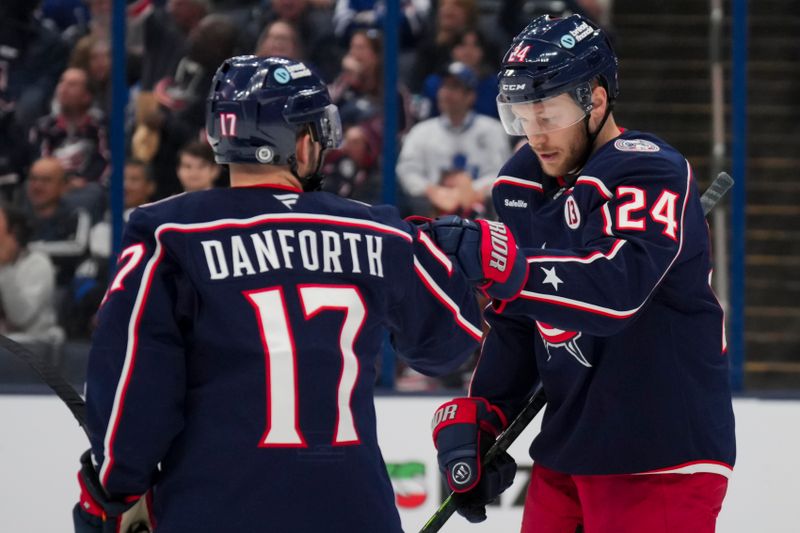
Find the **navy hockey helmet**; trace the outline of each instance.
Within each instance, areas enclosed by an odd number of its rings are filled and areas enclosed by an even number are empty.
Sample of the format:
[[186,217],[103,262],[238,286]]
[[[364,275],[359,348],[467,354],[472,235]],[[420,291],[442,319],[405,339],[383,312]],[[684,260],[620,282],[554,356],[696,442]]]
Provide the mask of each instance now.
[[321,144],[324,149],[338,148],[342,141],[342,127],[337,107],[331,101],[326,85],[321,78],[302,62],[276,57],[237,56],[226,60],[218,69],[212,81],[206,112],[206,133],[218,163],[259,163],[290,166],[295,173],[295,147],[298,134],[309,128],[313,139]]
[[550,131],[576,123],[591,112],[592,82],[597,79],[606,90],[611,103],[618,96],[617,57],[605,32],[591,21],[580,15],[575,14],[564,18],[557,18],[545,15],[536,18],[515,37],[503,60],[501,70],[498,75],[499,84],[498,107],[501,118],[509,134],[525,135],[519,122],[511,111],[511,104],[530,102],[542,102],[565,93],[570,94],[579,107],[577,111],[555,109],[551,115],[560,119],[552,124],[540,124],[538,129],[543,132]]

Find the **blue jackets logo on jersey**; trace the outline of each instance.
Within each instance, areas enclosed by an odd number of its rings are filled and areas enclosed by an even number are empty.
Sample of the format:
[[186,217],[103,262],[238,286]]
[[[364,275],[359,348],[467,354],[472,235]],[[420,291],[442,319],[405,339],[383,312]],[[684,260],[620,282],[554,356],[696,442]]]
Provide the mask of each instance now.
[[592,367],[582,352],[577,342],[583,333],[579,332],[573,332],[561,330],[539,321],[536,321],[536,325],[544,344],[548,354],[548,362],[552,356],[551,348],[563,348],[582,365],[586,367]]

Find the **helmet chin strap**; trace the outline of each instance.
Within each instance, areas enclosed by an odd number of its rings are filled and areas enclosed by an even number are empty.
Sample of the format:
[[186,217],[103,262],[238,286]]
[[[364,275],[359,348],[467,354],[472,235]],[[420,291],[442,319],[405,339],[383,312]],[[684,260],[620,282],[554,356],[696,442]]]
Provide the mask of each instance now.
[[576,171],[578,171],[584,167],[590,156],[594,147],[594,144],[600,132],[604,126],[611,112],[612,112],[613,102],[609,102],[607,106],[604,114],[595,132],[590,132],[589,128],[590,114],[587,114],[584,119],[585,130],[588,140],[587,144],[580,159],[578,166],[576,167]]

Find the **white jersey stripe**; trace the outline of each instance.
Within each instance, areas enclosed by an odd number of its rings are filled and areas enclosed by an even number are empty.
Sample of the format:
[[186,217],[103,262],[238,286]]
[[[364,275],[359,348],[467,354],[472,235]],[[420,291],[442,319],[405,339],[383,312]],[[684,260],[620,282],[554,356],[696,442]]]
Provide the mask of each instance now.
[[438,286],[428,272],[422,266],[415,255],[414,260],[415,270],[425,285],[433,295],[446,307],[450,310],[459,326],[467,332],[471,336],[477,340],[480,340],[482,336],[482,330],[478,327],[467,320],[461,313],[460,307],[449,297],[445,291]]
[[636,473],[632,475],[647,475],[670,474],[685,474],[708,473],[718,474],[730,479],[732,472],[732,468],[724,463],[714,462],[694,462],[667,468],[646,472]]
[[613,199],[613,194],[601,180],[595,177],[589,176],[579,176],[575,182],[575,185],[586,184],[592,186],[607,200]]
[[152,278],[163,253],[162,245],[158,238],[160,233],[156,232],[156,247],[153,255],[146,265],[140,284],[128,326],[128,339],[126,345],[126,353],[122,371],[116,388],[114,400],[104,440],[104,453],[105,457],[99,475],[100,480],[104,487],[114,461],[113,448],[113,443],[120,417],[124,399],[133,369],[138,341],[138,327]]
[[444,267],[448,273],[448,275],[451,275],[453,270],[453,265],[449,258],[444,253],[431,239],[424,231],[420,231],[419,236],[419,240]]
[[608,253],[604,253],[599,251],[594,252],[584,257],[554,256],[535,256],[526,258],[528,263],[551,262],[576,262],[586,264],[591,263],[601,258],[610,260],[614,258],[622,247],[627,241],[618,238],[614,243]]
[[412,236],[406,232],[391,226],[368,220],[337,216],[306,213],[283,213],[279,214],[269,214],[243,219],[220,219],[206,222],[185,224],[173,223],[164,223],[155,230],[157,235],[165,231],[174,230],[188,232],[229,227],[246,227],[266,223],[286,222],[293,223],[317,223],[358,227],[389,233],[400,237],[409,242],[413,241]]
[[504,175],[505,176],[500,176],[494,181],[492,186],[495,187],[501,184],[508,184],[536,190],[539,192],[543,192],[543,188],[541,183],[525,179],[518,178]]

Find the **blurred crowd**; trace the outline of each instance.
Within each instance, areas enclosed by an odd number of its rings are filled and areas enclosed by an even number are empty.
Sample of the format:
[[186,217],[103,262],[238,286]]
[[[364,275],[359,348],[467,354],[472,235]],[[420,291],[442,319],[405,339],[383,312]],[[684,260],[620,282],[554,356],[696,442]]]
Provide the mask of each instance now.
[[[0,4],[0,316],[0,332],[56,359],[64,339],[89,340],[110,273],[111,235],[108,193],[110,162],[108,131],[111,112],[111,0],[3,0]],[[327,156],[324,167],[326,191],[374,204],[382,199],[383,91],[383,0],[128,0],[126,45],[129,104],[123,125],[127,144],[124,174],[125,216],[137,206],[173,195],[227,185],[226,168],[217,165],[204,133],[205,101],[211,79],[221,60],[237,54],[276,55],[304,61],[324,77],[342,116],[345,145]],[[543,13],[579,12],[608,26],[606,0],[401,0],[399,75],[397,112],[399,153],[396,166],[398,204],[404,215],[434,216],[451,213],[472,217],[491,217],[490,187],[518,140],[508,136],[497,118],[495,77],[503,49],[533,16]],[[397,387],[409,390],[434,388],[437,384],[400,367]],[[445,385],[461,387],[464,375],[456,375]]]

